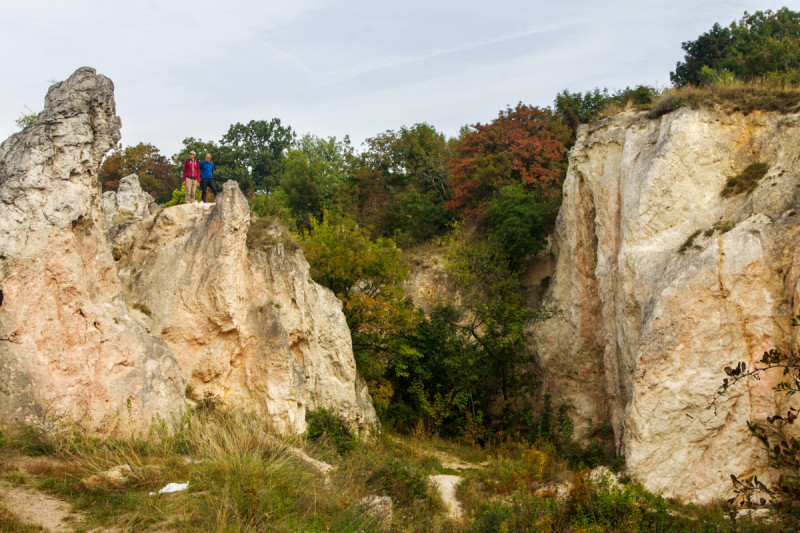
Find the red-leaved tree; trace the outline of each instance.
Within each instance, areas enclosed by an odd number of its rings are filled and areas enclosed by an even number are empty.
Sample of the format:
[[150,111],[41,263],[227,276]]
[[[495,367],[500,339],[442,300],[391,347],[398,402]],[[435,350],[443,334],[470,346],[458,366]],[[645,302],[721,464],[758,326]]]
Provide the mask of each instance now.
[[538,190],[547,194],[556,192],[563,179],[566,167],[566,156],[569,131],[549,110],[520,104],[500,112],[498,118],[488,124],[477,124],[459,138],[452,147],[452,153],[446,162],[450,172],[449,184],[452,191],[450,200],[445,204],[448,210],[459,212],[466,218],[480,218],[485,214],[488,203],[503,186],[523,184],[528,191]]

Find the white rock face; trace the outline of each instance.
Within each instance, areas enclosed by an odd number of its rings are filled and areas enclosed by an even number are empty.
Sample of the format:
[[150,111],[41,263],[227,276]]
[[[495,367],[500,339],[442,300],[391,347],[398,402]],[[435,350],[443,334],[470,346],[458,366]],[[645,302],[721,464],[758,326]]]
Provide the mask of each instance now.
[[107,222],[111,224],[119,224],[132,218],[140,219],[158,211],[159,207],[151,195],[142,190],[140,183],[136,174],[132,174],[121,179],[117,191],[107,191],[102,194],[102,209]]
[[165,342],[149,335],[142,324],[131,317],[119,294],[121,287],[106,238],[96,174],[103,156],[119,139],[120,120],[116,117],[112,81],[89,68],[81,68],[66,81],[53,85],[47,94],[44,110],[31,126],[0,144],[0,355],[0,420],[5,421],[47,421],[65,415],[90,428],[108,432],[120,427],[143,427],[155,415],[166,416],[183,403],[184,383],[176,360]]
[[[185,378],[198,397],[210,392],[229,405],[259,412],[279,431],[293,434],[306,430],[305,411],[327,407],[358,428],[378,421],[364,381],[356,372],[350,335],[340,301],[327,289],[310,280],[309,267],[301,251],[281,243],[289,241],[277,226],[266,228],[259,224],[251,228],[250,208],[235,182],[226,182],[216,204],[188,204],[170,207],[130,225],[115,235],[114,248],[119,274],[125,286],[125,297],[154,335],[162,337],[176,354]],[[263,244],[253,245],[259,234]]]
[[[191,204],[161,210],[141,188],[135,175],[121,179],[119,190],[101,195],[96,179],[102,156],[119,140],[120,119],[115,115],[112,82],[84,67],[67,80],[50,88],[44,110],[32,125],[0,144],[0,409],[0,424],[70,418],[88,428],[110,433],[120,429],[144,429],[155,415],[166,417],[184,406],[188,382],[198,397],[211,392],[229,405],[257,411],[277,430],[296,433],[305,430],[305,410],[329,408],[358,428],[378,422],[364,381],[356,372],[350,336],[338,298],[310,279],[308,264],[299,250],[285,248],[278,228],[250,228],[250,207],[234,182],[226,184],[217,204]],[[262,244],[248,246],[248,234],[256,243],[259,230]]]
[[[724,377],[723,367],[744,360],[751,366],[768,348],[797,349],[789,319],[800,312],[800,165],[800,117],[756,113],[746,116],[682,109],[654,121],[638,113],[624,113],[582,128],[572,152],[553,247],[557,262],[548,293],[564,315],[537,325],[529,332],[529,345],[544,373],[545,390],[553,396],[554,403],[567,405],[575,420],[577,435],[610,419],[618,446],[625,454],[629,473],[653,492],[705,502],[730,493],[730,476],[765,471],[765,458],[758,442],[747,433],[746,422],[775,414],[777,398],[771,388],[780,376],[736,385],[714,411],[706,409]],[[753,192],[723,199],[720,194],[728,179],[756,160],[770,164],[770,169]]]

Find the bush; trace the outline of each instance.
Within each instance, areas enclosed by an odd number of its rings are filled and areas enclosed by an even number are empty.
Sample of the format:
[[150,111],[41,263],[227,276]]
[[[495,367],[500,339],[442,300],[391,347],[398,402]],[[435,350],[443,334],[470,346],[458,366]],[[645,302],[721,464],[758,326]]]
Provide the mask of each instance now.
[[742,172],[735,176],[730,177],[727,182],[725,187],[721,192],[722,197],[729,197],[744,193],[752,192],[757,186],[759,182],[766,174],[769,170],[770,166],[762,162],[754,162],[747,166]]
[[307,414],[306,418],[308,425],[306,433],[307,437],[313,441],[325,440],[332,444],[341,456],[355,449],[358,443],[358,438],[349,428],[344,420],[326,409],[318,409]]
[[400,458],[390,458],[371,476],[370,481],[378,483],[385,495],[390,496],[395,501],[407,506],[417,500],[424,500],[427,496],[429,485],[429,481],[427,476],[412,464]]

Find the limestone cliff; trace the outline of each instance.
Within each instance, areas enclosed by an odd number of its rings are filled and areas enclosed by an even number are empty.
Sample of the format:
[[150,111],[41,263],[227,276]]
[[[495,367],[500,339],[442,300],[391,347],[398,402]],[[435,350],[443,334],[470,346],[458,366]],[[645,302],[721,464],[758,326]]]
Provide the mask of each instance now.
[[[210,393],[229,405],[259,412],[280,432],[304,432],[306,410],[328,407],[356,427],[376,423],[376,415],[365,383],[356,372],[349,330],[339,301],[331,291],[311,281],[308,262],[278,226],[252,225],[248,203],[235,182],[227,182],[216,204],[188,204],[168,208],[130,223],[124,222],[124,215],[116,214],[121,230],[112,229],[114,252],[127,301],[154,334],[164,339],[178,358],[185,378],[198,396]],[[147,201],[129,202],[145,206]]]
[[45,108],[33,124],[0,145],[0,319],[0,423],[46,420],[55,415],[70,417],[89,428],[110,432],[121,426],[145,427],[154,415],[166,416],[184,406],[187,389],[201,398],[206,391],[219,397],[228,405],[256,411],[278,431],[303,432],[306,409],[329,408],[359,428],[377,421],[365,383],[356,372],[349,331],[339,302],[332,293],[312,281],[302,252],[284,247],[277,228],[258,228],[265,234],[253,241],[249,207],[235,183],[227,183],[217,204],[191,204],[161,210],[141,188],[135,176],[122,179],[118,190],[101,196],[96,177],[102,157],[119,139],[120,120],[115,114],[112,82],[83,67],[65,82],[54,85],[48,93]]
[[109,432],[118,426],[141,426],[154,415],[165,415],[182,404],[185,387],[177,361],[169,347],[160,339],[149,335],[142,324],[131,316],[120,296],[121,287],[106,239],[96,174],[104,154],[119,140],[120,119],[115,115],[112,82],[89,68],[81,68],[66,81],[50,87],[44,109],[33,124],[0,145],[0,376],[0,415],[3,421],[41,421],[67,415],[90,427]]
[[[529,345],[543,371],[545,388],[557,403],[568,405],[580,433],[609,420],[631,475],[653,491],[705,502],[730,491],[729,475],[763,471],[766,462],[759,445],[746,430],[746,421],[774,414],[777,399],[771,389],[774,379],[738,384],[715,411],[706,409],[723,377],[722,367],[741,360],[753,363],[766,349],[798,347],[788,321],[800,311],[800,204],[800,116],[754,113],[747,116],[681,109],[656,120],[647,119],[642,113],[628,112],[582,127],[572,151],[553,246],[556,263],[548,293],[563,315],[534,326],[529,333]],[[767,163],[770,169],[754,191],[726,197],[721,194],[728,179],[755,161]]]

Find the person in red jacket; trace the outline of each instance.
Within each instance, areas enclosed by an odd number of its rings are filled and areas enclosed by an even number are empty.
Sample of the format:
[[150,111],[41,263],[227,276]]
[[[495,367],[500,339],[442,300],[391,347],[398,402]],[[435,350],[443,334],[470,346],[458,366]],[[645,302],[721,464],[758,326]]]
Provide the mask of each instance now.
[[190,151],[189,155],[189,159],[185,160],[183,166],[182,181],[185,186],[186,194],[185,199],[186,203],[195,203],[195,195],[200,179],[200,173],[198,163],[195,158],[196,154],[194,151]]

